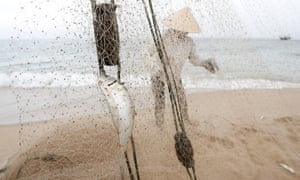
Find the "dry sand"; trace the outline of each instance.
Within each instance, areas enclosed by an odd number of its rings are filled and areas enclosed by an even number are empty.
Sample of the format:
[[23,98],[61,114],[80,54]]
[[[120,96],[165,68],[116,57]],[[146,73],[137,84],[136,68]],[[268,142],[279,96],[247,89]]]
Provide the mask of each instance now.
[[[191,122],[186,123],[187,133],[193,145],[198,179],[206,179],[210,180],[219,179],[238,180],[243,179],[300,179],[300,89],[284,89],[280,90],[247,90],[204,92],[193,93],[188,95],[189,110]],[[8,158],[8,167],[0,177],[14,180],[18,171],[20,179],[119,179],[117,136],[109,117],[110,116],[100,116],[79,117],[75,119],[69,119],[52,122],[29,123],[24,125],[0,126],[0,169]],[[185,169],[178,161],[175,153],[173,137],[175,133],[170,109],[169,107],[163,131],[156,127],[152,109],[144,109],[137,112],[134,134],[140,171],[141,179],[189,179]],[[293,169],[293,174],[279,164],[284,164]],[[128,145],[130,157],[132,159],[130,146]]]

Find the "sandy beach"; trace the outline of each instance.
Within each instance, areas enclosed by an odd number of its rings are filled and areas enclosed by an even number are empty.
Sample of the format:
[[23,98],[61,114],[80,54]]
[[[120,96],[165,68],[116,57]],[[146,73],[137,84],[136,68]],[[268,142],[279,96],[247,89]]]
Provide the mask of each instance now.
[[[188,94],[188,99],[190,122],[185,122],[187,134],[191,141],[194,149],[194,157],[196,165],[196,172],[198,179],[217,180],[265,179],[278,180],[300,179],[300,89],[260,89],[252,90],[235,90],[203,92],[199,91]],[[118,152],[118,147],[117,135],[108,114],[102,115],[80,116],[76,118],[66,119],[50,122],[37,122],[20,125],[0,125],[0,167],[3,171],[0,175],[1,179],[15,179],[16,175],[21,179],[119,179]],[[171,109],[168,108],[163,130],[156,127],[152,108],[137,110],[137,115],[135,120],[134,133],[141,179],[189,179],[186,170],[177,159],[174,146],[174,138],[175,130],[171,116]],[[131,147],[128,145],[130,158],[133,166]]]

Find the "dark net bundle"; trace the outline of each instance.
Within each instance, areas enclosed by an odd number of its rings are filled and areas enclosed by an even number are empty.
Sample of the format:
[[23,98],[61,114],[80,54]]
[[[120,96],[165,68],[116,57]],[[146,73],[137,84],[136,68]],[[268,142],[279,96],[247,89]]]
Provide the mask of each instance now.
[[96,41],[98,57],[98,61],[100,66],[105,65],[111,66],[114,65],[119,65],[120,58],[119,57],[120,42],[119,37],[118,27],[116,13],[115,13],[117,6],[114,4],[107,3],[103,3],[101,4],[97,4],[96,7]]
[[177,132],[174,137],[175,141],[175,147],[178,160],[187,168],[194,168],[194,164],[195,164],[193,157],[194,151],[193,153],[193,148],[191,142],[188,138],[185,132]]

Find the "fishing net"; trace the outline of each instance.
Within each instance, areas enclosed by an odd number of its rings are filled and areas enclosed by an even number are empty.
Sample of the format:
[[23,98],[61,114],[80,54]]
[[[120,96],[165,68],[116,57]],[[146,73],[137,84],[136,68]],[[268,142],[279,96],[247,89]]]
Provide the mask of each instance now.
[[[214,57],[220,71],[214,74],[187,61],[183,66],[180,75],[187,99],[189,118],[190,122],[185,122],[186,134],[176,134],[171,103],[166,83],[165,87],[166,106],[162,127],[157,127],[154,113],[155,109],[154,95],[151,88],[151,74],[159,67],[157,59],[151,56],[151,52],[156,52],[142,2],[136,1],[116,0],[114,5],[109,1],[97,1],[98,24],[94,26],[91,0],[19,0],[15,0],[9,7],[15,11],[2,10],[13,17],[4,21],[12,25],[1,41],[0,84],[1,97],[0,111],[0,178],[43,179],[120,179],[118,152],[119,144],[117,132],[112,123],[110,110],[105,96],[99,87],[98,82],[102,67],[106,75],[117,77],[118,71],[135,105],[136,116],[133,130],[141,179],[185,179],[189,177],[182,164],[194,164],[198,179],[219,179],[227,176],[233,179],[243,179],[263,174],[272,179],[272,173],[283,179],[287,179],[290,175],[277,173],[279,162],[298,168],[300,164],[292,160],[298,157],[299,121],[296,101],[291,101],[298,92],[300,76],[299,41],[280,41],[278,36],[297,36],[296,24],[300,24],[295,0],[287,4],[282,2],[274,6],[260,1],[186,0],[181,2],[173,0],[164,1],[152,0],[157,22],[163,37],[167,29],[161,22],[166,17],[176,10],[188,5],[203,31],[199,34],[188,34],[195,45],[197,54],[203,59]],[[181,49],[172,49],[170,55],[179,53]],[[285,19],[277,16],[278,12],[290,19]],[[132,148],[129,144],[127,153],[131,156]],[[280,89],[290,88],[289,95]],[[267,174],[255,167],[265,168]],[[268,147],[273,147],[274,151],[268,151]],[[127,171],[125,179],[130,178]],[[257,89],[268,89],[272,92],[261,90]],[[184,162],[185,157],[190,163]]]
[[118,26],[115,12],[117,7],[115,4],[100,4],[95,6],[96,20],[97,24],[96,25],[96,37],[97,51],[99,54],[99,60],[98,58],[99,64],[103,64],[100,60],[104,61],[104,65],[115,65],[119,64],[119,37]]

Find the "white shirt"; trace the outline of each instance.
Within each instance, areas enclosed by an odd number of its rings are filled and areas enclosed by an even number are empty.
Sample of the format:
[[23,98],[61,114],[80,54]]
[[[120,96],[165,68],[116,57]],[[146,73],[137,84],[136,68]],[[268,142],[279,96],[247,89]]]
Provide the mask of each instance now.
[[[175,77],[178,81],[180,79],[180,75],[182,71],[184,65],[187,60],[189,60],[192,64],[196,66],[200,66],[202,62],[202,61],[198,56],[196,52],[196,46],[192,39],[190,37],[186,36],[185,37],[181,39],[176,36],[172,30],[168,30],[167,32],[163,34],[163,41],[170,61],[170,65],[173,71]],[[153,75],[157,76],[161,76],[163,71],[163,67],[160,59],[157,52],[156,47],[154,47],[150,49],[150,59],[147,59],[148,62],[146,63],[150,72],[153,77]]]

